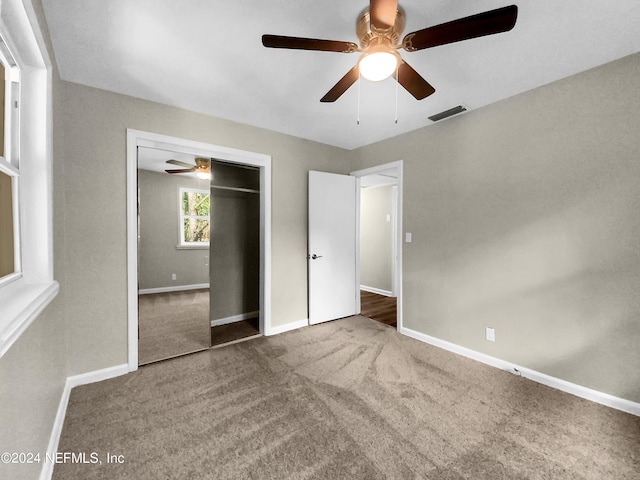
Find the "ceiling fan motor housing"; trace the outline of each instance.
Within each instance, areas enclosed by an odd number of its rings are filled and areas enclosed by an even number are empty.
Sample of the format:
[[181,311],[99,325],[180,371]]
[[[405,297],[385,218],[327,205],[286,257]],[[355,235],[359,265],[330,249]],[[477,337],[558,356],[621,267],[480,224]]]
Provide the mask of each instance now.
[[366,50],[369,46],[382,45],[389,47],[393,47],[399,43],[399,40],[405,26],[405,14],[402,8],[398,7],[394,25],[390,28],[380,29],[371,24],[370,17],[370,12],[369,8],[365,9],[358,17],[356,24],[356,34],[360,41],[361,49]]

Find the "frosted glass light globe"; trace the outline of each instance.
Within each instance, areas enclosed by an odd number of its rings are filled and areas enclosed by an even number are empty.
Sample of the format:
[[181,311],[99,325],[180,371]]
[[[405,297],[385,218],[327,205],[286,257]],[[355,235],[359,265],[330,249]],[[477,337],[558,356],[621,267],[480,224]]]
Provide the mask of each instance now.
[[398,65],[398,56],[395,52],[383,51],[377,51],[375,52],[363,55],[359,61],[359,69],[362,76],[368,80],[373,81],[380,81],[392,76]]

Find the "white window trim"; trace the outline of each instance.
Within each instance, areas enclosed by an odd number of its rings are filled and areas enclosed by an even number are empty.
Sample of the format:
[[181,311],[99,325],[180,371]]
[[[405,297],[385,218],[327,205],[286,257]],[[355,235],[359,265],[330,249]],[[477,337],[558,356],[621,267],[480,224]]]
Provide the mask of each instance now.
[[184,230],[183,223],[185,218],[205,219],[209,221],[209,225],[211,228],[210,219],[210,214],[209,217],[185,215],[182,210],[182,196],[184,192],[194,192],[209,195],[211,202],[210,190],[187,187],[178,187],[178,242],[177,249],[208,249],[210,246],[210,242],[188,242],[184,240]]
[[53,278],[52,190],[51,85],[51,65],[33,7],[30,0],[1,0],[0,5],[0,31],[15,60],[20,71],[20,130],[19,135],[20,169],[20,186],[17,190],[20,219],[19,223],[21,263],[21,273],[13,281],[0,284],[0,355],[1,358],[55,297],[59,289],[58,283]]
[[7,175],[11,178],[12,199],[12,207],[14,255],[14,272],[0,278],[0,287],[18,279],[22,277],[21,251],[20,214],[20,199],[19,195],[20,183],[19,158],[19,111],[14,104],[20,97],[19,83],[20,79],[20,72],[7,43],[0,31],[0,60],[3,65],[5,73],[4,98],[4,131],[0,133],[4,136],[4,156],[0,156],[0,172]]

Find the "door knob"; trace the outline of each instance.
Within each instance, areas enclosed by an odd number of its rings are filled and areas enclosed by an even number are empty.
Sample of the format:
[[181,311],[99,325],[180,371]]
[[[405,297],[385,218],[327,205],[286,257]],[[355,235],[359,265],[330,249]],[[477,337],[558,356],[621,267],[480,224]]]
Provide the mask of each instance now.
[[316,260],[314,259],[322,258],[322,255],[319,255],[313,254],[309,256],[308,257],[308,258],[312,259]]

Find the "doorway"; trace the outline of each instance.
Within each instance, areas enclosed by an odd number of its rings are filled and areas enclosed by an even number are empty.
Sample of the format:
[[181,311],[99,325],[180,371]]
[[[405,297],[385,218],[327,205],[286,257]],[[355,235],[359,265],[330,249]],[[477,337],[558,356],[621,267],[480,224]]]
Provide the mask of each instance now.
[[258,168],[246,165],[232,164],[218,160],[211,160],[211,238],[209,276],[210,282],[210,304],[211,346],[217,346],[261,335],[258,326],[260,311],[259,296],[260,286],[259,270],[260,262],[259,230],[260,224],[260,172]]
[[357,239],[358,257],[358,283],[360,306],[359,311],[363,315],[400,330],[402,326],[402,241],[402,160],[350,173],[358,179],[358,209],[359,226]]
[[[225,165],[249,169],[256,174],[252,175],[258,188],[252,188],[253,205],[259,205],[259,213],[257,217],[259,240],[251,248],[256,254],[258,275],[255,287],[258,292],[258,331],[263,334],[268,334],[271,329],[271,264],[270,260],[271,238],[270,226],[271,208],[271,156],[172,137],[134,130],[127,130],[127,211],[128,329],[128,363],[129,371],[137,370],[139,362],[138,331],[140,326],[138,311],[139,260],[138,251],[138,196],[139,190],[137,157],[139,148],[153,149],[158,151],[171,152],[171,156],[182,155],[215,158]],[[201,252],[203,266],[209,267],[209,256]],[[237,190],[230,195],[241,193],[240,196],[250,193],[245,191],[239,192]],[[197,281],[190,286],[204,286]],[[211,345],[210,337],[205,341]],[[204,294],[208,301],[209,293]],[[247,190],[241,186],[237,189]]]
[[387,324],[395,324],[395,329],[402,330],[402,246],[401,242],[402,222],[402,180],[403,164],[402,160],[353,172],[349,175],[309,171],[308,263],[309,321],[310,325],[362,312],[361,285],[361,236],[359,227],[361,213],[360,194],[361,186],[365,188],[384,184],[390,186],[391,208],[383,212],[385,220],[388,213],[392,249],[390,253],[390,286],[385,286],[387,295],[395,300],[395,322],[389,319]]

